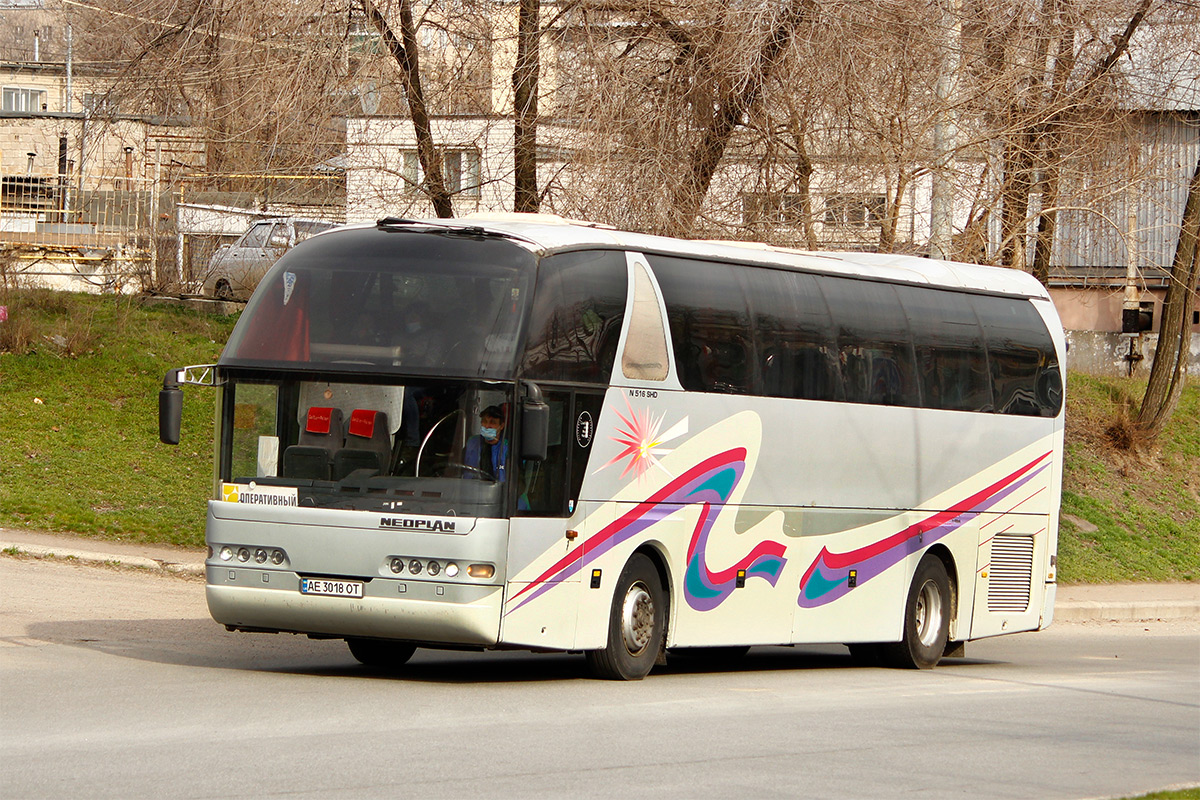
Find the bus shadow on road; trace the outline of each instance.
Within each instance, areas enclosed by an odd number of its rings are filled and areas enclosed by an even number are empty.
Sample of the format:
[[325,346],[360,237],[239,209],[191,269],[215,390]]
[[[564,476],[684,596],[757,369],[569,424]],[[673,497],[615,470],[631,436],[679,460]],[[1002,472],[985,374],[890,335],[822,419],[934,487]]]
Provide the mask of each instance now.
[[[583,656],[577,653],[535,653],[527,651],[453,651],[420,648],[410,662],[392,670],[359,665],[341,640],[313,640],[300,635],[230,633],[208,619],[150,619],[146,620],[87,620],[38,623],[28,626],[27,637],[55,644],[79,647],[112,656],[177,666],[323,677],[344,677],[437,683],[513,683],[585,679],[590,677]],[[734,673],[807,672],[826,670],[878,670],[886,668],[856,663],[841,644],[788,647],[757,647],[738,657],[673,656],[651,673],[651,677]],[[940,669],[1001,663],[989,659],[948,659]]]

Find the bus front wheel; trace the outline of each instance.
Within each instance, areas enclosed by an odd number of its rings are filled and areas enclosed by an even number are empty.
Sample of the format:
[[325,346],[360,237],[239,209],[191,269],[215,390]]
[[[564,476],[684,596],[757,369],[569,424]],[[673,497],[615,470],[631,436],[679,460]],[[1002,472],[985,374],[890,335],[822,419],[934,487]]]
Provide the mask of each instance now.
[[405,642],[371,639],[347,638],[346,642],[352,655],[361,663],[367,666],[382,668],[398,668],[407,662],[415,652],[416,646]]
[[607,643],[605,649],[588,651],[586,655],[589,668],[596,677],[617,680],[640,680],[648,674],[655,663],[662,645],[665,626],[665,597],[658,571],[648,557],[642,554],[634,554],[621,573],[616,586],[609,619]]
[[919,564],[910,587],[905,608],[903,635],[902,641],[883,645],[881,655],[891,667],[926,669],[936,666],[946,648],[951,610],[950,606],[951,594],[948,575],[944,564],[937,556],[927,554]]

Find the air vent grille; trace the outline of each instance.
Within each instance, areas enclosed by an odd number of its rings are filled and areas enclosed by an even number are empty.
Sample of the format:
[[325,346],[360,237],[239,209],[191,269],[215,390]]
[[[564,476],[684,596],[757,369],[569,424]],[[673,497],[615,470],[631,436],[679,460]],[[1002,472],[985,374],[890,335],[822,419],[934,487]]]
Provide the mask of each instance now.
[[994,537],[992,542],[987,601],[989,612],[1024,612],[1029,608],[1033,570],[1034,537],[1002,534]]

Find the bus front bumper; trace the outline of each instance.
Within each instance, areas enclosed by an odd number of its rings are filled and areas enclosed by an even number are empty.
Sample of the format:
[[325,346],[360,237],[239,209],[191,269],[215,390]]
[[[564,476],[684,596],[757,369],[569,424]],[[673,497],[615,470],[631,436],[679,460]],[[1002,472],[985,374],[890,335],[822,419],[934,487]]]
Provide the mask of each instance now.
[[369,637],[404,640],[421,643],[493,647],[498,641],[503,592],[500,586],[392,580],[377,578],[365,582],[363,597],[353,598],[301,594],[299,575],[286,571],[208,566],[206,596],[212,619],[231,628],[340,637]]

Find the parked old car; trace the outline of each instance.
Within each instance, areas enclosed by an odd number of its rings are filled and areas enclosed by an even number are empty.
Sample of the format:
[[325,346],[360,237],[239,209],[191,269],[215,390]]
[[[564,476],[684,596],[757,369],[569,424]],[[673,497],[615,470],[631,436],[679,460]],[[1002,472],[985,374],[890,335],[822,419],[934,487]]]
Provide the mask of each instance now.
[[256,222],[232,244],[222,246],[211,257],[203,286],[203,294],[222,299],[247,299],[268,269],[289,249],[310,236],[335,227],[338,223],[322,220],[287,217],[260,220]]

